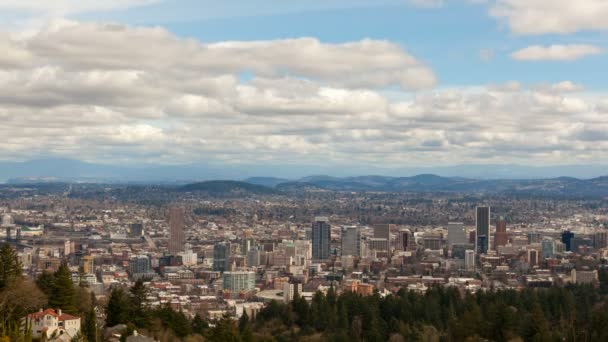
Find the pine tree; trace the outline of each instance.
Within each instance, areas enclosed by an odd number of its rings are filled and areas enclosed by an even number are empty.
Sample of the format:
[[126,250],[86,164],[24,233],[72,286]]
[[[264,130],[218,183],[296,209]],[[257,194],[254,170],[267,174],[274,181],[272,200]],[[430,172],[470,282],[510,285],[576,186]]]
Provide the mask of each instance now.
[[209,340],[215,342],[241,342],[241,338],[238,329],[233,320],[229,317],[225,316],[217,322],[215,327],[211,331],[210,335]]
[[78,314],[76,306],[76,294],[69,269],[67,264],[63,263],[54,274],[54,278],[52,284],[51,296],[49,298],[49,306],[56,309],[61,309],[65,312],[70,314],[77,315]]
[[9,246],[11,245],[5,243],[0,249],[0,290],[4,289],[12,284],[21,277],[22,272],[22,268],[20,263],[18,257],[17,253]]
[[243,313],[239,319],[239,330],[241,333],[246,329],[249,324],[249,317],[246,312],[243,312]]
[[133,286],[130,290],[130,296],[129,296],[131,304],[130,306],[132,322],[139,328],[145,328],[149,323],[149,311],[146,302],[147,290],[142,280],[138,280]]
[[129,310],[130,312],[129,304],[130,306],[129,299],[123,288],[119,287],[115,287],[111,291],[106,310],[107,317],[106,318],[106,326],[110,327],[114,326],[118,324],[125,324],[129,322]]
[[196,334],[205,335],[209,327],[209,324],[204,320],[203,320],[201,316],[197,313],[193,319],[192,322],[192,332]]
[[98,337],[97,324],[97,318],[94,305],[87,313],[83,320],[82,327],[82,333],[86,338],[87,342],[95,342],[98,340],[97,335]]
[[40,290],[48,296],[52,295],[54,276],[53,274],[46,271],[43,271],[43,273],[37,277],[36,281],[36,285],[40,288]]

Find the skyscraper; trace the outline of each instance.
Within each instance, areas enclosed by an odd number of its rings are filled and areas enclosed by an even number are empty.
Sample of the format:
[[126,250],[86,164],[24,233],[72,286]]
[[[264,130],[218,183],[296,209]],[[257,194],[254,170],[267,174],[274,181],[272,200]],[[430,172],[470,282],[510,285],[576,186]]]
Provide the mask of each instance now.
[[397,237],[397,249],[403,251],[407,251],[411,242],[412,239],[410,230],[406,229],[403,229],[398,232]]
[[312,255],[314,260],[324,260],[329,259],[330,255],[331,230],[330,228],[329,219],[326,217],[316,217],[315,221],[312,225]]
[[486,206],[481,206],[476,208],[476,238],[475,242],[476,246],[476,253],[481,254],[487,253],[490,245],[490,207]]
[[571,251],[571,241],[574,237],[574,233],[570,232],[572,231],[567,230],[567,231],[562,232],[561,239],[562,239],[562,243],[564,243],[566,250],[567,251]]
[[184,216],[185,212],[183,208],[171,207],[169,213],[170,239],[168,244],[169,250],[170,255],[177,255],[178,253],[183,251],[184,241],[185,241],[184,230]]
[[227,270],[228,262],[229,257],[230,259],[230,244],[226,242],[222,242],[214,245],[213,254],[213,270],[223,272]]
[[342,236],[341,243],[342,251],[341,255],[344,256],[350,255],[353,256],[361,256],[361,232],[359,227],[353,226],[342,227]]
[[548,237],[544,237],[542,241],[541,248],[541,256],[543,260],[544,260],[548,258],[552,258],[554,255],[555,251],[553,239],[552,239]]
[[475,251],[471,250],[466,250],[465,253],[465,268],[468,270],[475,270],[476,263],[475,256]]
[[374,238],[378,238],[385,239],[389,242],[389,246],[391,242],[390,235],[390,230],[395,226],[392,224],[380,224],[374,226]]
[[508,241],[508,237],[506,229],[507,226],[506,221],[502,215],[496,222],[496,229],[494,241],[494,249],[496,250],[497,247],[506,245]]
[[464,244],[468,241],[464,229],[463,223],[459,222],[448,222],[448,237],[447,235],[448,242],[448,248],[452,248],[454,244]]

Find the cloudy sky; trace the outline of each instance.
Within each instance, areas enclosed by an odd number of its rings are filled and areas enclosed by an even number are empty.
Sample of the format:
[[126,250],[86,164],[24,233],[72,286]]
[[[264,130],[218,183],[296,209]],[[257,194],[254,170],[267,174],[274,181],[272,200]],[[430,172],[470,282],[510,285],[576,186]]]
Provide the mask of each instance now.
[[258,165],[271,167],[324,165],[338,169],[367,166],[390,168],[509,163],[528,165],[608,164],[608,89],[606,85],[608,26],[608,2],[604,0],[197,0],[0,0],[0,160],[22,160],[55,157],[123,165],[200,163],[218,166]]

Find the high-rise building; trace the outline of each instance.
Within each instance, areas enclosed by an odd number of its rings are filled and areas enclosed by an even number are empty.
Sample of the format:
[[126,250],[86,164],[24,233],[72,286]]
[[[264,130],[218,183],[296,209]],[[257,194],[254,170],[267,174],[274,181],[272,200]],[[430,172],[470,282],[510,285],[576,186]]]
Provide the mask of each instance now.
[[232,293],[237,293],[241,291],[249,291],[255,289],[255,272],[249,271],[235,271],[231,272],[223,272],[223,289]]
[[374,233],[373,237],[375,238],[386,239],[389,243],[389,247],[391,243],[390,232],[396,226],[393,224],[378,224],[380,225],[375,225],[373,229]]
[[284,298],[284,302],[287,303],[292,302],[295,297],[296,293],[301,296],[302,290],[302,284],[300,283],[285,283],[283,287]]
[[541,256],[542,260],[544,260],[548,258],[552,258],[554,256],[555,252],[554,244],[552,239],[548,237],[544,237],[542,241],[541,248]]
[[184,218],[185,212],[183,208],[171,207],[169,213],[170,237],[169,244],[169,253],[172,255],[176,255],[183,250],[185,238],[184,229]]
[[531,267],[538,265],[538,251],[535,249],[529,249],[528,252],[528,262]]
[[598,231],[594,234],[593,238],[594,248],[599,249],[608,247],[608,232],[604,231]]
[[498,246],[503,246],[507,245],[508,241],[507,228],[507,224],[505,218],[501,216],[496,222],[496,229],[494,241],[494,250],[496,250]]
[[326,260],[330,258],[331,229],[328,217],[316,217],[315,221],[312,225],[312,256],[314,260]]
[[182,264],[185,266],[196,266],[198,262],[198,255],[189,248],[188,248],[183,252],[178,253],[178,254],[182,259]]
[[468,270],[475,270],[476,262],[475,251],[473,250],[466,250],[465,253],[465,268]]
[[463,223],[459,222],[448,222],[448,237],[447,235],[448,242],[448,248],[452,248],[454,244],[463,244],[467,243],[467,239]]
[[361,256],[361,232],[359,227],[355,226],[347,226],[342,228],[341,250],[341,255],[344,256],[350,255],[353,256]]
[[143,236],[144,231],[143,224],[141,223],[133,223],[129,225],[129,236],[134,237],[139,237]]
[[228,261],[230,257],[230,244],[226,242],[222,242],[214,245],[213,252],[213,270],[223,272],[228,269]]
[[389,241],[384,238],[370,238],[366,241],[368,242],[368,247],[370,250],[381,251],[388,251],[389,249]]
[[571,251],[576,253],[579,252],[577,253],[585,252],[580,248],[582,247],[586,248],[590,248],[593,246],[593,242],[591,238],[586,237],[582,236],[572,237],[570,244],[571,242]]
[[150,273],[150,260],[148,256],[144,255],[137,255],[129,258],[129,273],[131,276],[139,274],[145,274]]
[[490,207],[486,206],[481,206],[476,208],[476,253],[483,254],[487,253],[490,245]]
[[423,238],[423,245],[425,249],[434,250],[439,250],[441,249],[442,241],[441,235],[437,234],[430,233],[426,233]]
[[260,256],[261,252],[258,248],[253,248],[248,251],[247,256],[247,260],[246,262],[248,267],[256,267],[260,265]]
[[252,249],[255,244],[255,240],[252,238],[244,238],[241,242],[241,254],[243,255],[247,255],[248,251]]
[[574,237],[574,233],[572,233],[572,232],[568,230],[563,232],[562,233],[561,235],[562,243],[564,243],[566,251],[571,251],[571,241]]
[[398,232],[396,240],[397,240],[396,250],[397,249],[403,251],[407,251],[409,248],[410,240],[412,240],[411,234],[410,230],[406,229],[403,229]]

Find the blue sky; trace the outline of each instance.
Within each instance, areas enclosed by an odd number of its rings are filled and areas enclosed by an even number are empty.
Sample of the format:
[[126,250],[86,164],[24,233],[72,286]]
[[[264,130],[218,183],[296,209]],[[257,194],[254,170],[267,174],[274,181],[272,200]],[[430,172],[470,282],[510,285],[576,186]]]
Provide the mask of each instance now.
[[221,168],[257,165],[261,169],[312,167],[322,161],[330,170],[394,170],[466,164],[578,165],[608,164],[608,94],[603,73],[607,66],[608,5],[598,0],[337,0],[314,1],[280,0],[178,0],[68,0],[53,2],[38,0],[0,0],[0,76],[0,85],[13,93],[0,97],[0,134],[9,138],[0,143],[0,160],[22,160],[49,156],[112,164],[206,164]]
[[[490,4],[461,1],[451,1],[438,8],[418,7],[403,1],[262,1],[258,0],[242,1],[221,1],[164,0],[152,5],[124,11],[87,14],[76,16],[86,20],[101,20],[116,21],[140,25],[163,26],[181,37],[191,37],[206,42],[218,42],[228,40],[259,40],[301,37],[316,37],[325,42],[341,43],[368,38],[392,41],[399,44],[436,70],[442,86],[475,85],[506,82],[512,80],[530,84],[548,82],[555,83],[565,79],[584,84],[588,88],[605,89],[605,83],[596,71],[608,67],[608,60],[602,55],[591,56],[565,64],[561,62],[515,62],[508,56],[513,52],[531,45],[574,44],[591,44],[605,48],[608,37],[605,32],[589,31],[576,32],[571,34],[548,34],[524,35],[511,32],[505,22],[489,15]],[[484,51],[489,57],[482,58]]]

